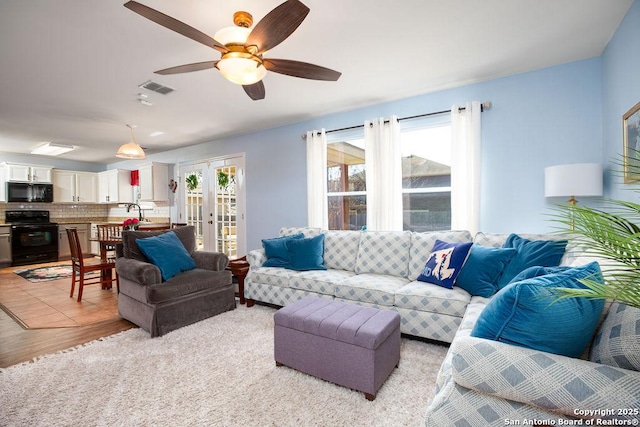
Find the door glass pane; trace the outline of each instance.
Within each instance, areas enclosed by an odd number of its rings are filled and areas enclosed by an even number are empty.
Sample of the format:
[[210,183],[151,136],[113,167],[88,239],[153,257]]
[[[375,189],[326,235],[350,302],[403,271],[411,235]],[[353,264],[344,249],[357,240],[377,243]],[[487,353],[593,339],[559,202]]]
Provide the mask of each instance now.
[[234,259],[238,257],[237,250],[237,227],[236,216],[237,212],[236,191],[236,166],[224,166],[216,168],[215,172],[216,186],[216,251],[224,253],[230,258]]
[[184,181],[185,189],[185,217],[187,225],[193,225],[195,229],[196,239],[196,250],[202,250],[204,245],[203,242],[203,190],[202,186],[203,180],[203,175],[201,170],[199,170],[186,172]]

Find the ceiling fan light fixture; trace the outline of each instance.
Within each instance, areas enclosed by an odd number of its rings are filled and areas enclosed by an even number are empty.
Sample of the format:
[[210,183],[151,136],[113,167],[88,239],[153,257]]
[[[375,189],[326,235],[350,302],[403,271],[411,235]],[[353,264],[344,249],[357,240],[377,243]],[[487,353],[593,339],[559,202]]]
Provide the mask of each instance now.
[[133,125],[125,125],[130,128],[131,132],[131,141],[122,145],[118,150],[116,154],[116,157],[120,158],[141,160],[146,158],[144,151],[141,146],[137,143],[133,134]]
[[244,45],[251,31],[249,28],[247,28],[236,26],[232,26],[230,27],[226,27],[221,29],[214,34],[214,39],[220,43],[226,46],[231,45]]
[[264,78],[267,72],[267,71],[263,64],[256,60],[250,57],[234,56],[227,54],[217,63],[216,66],[222,75],[228,80],[239,85],[250,85],[256,83]]

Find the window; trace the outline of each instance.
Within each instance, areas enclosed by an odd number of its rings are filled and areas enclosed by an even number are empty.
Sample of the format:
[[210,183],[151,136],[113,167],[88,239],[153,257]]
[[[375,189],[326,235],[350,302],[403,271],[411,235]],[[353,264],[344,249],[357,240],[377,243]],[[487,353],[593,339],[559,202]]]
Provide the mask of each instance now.
[[360,230],[366,223],[366,181],[364,147],[364,141],[362,137],[358,139],[327,141],[327,175],[328,185],[327,189],[328,203],[328,224],[330,230]]
[[451,229],[451,126],[447,124],[406,131],[401,132],[402,155],[403,229],[420,232]]
[[[419,231],[445,230],[451,228],[451,129],[450,122],[441,119],[436,122],[423,120],[410,126],[403,126],[401,134],[402,156],[403,226],[404,230]],[[361,129],[359,133],[335,133],[327,135],[327,175],[328,227],[333,230],[359,230],[366,225],[366,182],[364,137]]]

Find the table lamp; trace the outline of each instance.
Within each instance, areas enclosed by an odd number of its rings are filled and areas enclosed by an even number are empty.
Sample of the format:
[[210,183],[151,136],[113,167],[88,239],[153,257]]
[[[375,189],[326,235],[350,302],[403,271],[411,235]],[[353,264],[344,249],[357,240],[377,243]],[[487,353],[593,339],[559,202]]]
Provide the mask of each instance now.
[[[578,163],[576,164],[571,164],[551,166],[545,168],[545,197],[569,197],[568,203],[573,207],[577,202],[576,197],[590,197],[603,195],[603,168],[601,163]],[[573,217],[571,220],[571,229],[573,229]]]

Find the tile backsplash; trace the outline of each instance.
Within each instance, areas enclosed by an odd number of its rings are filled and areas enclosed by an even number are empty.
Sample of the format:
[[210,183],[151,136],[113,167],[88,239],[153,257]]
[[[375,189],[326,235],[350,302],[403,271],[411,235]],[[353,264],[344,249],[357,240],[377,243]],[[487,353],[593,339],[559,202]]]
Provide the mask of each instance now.
[[[138,213],[137,209],[132,209],[127,213],[126,208],[115,205],[97,204],[67,204],[45,203],[0,203],[0,222],[4,222],[6,210],[49,210],[51,222],[68,222],[69,220],[104,221],[111,219],[118,221],[122,218],[137,217]],[[170,212],[170,208],[168,204],[164,205],[160,204],[148,203],[150,204],[143,204],[143,217],[155,222],[169,222]]]

